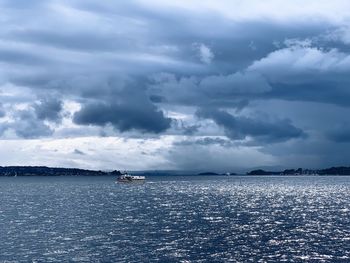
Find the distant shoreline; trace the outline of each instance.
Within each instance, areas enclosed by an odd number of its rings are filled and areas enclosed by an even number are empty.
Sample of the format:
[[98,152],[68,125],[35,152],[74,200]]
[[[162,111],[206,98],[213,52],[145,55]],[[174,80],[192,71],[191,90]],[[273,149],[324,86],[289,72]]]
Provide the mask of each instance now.
[[[341,166],[339,167],[334,167],[323,169],[304,169],[300,168],[296,169],[287,169],[283,171],[267,171],[260,169],[251,171],[244,174],[230,172],[230,173],[205,172],[177,171],[163,171],[159,170],[147,171],[139,171],[134,173],[147,176],[350,176],[350,167]],[[0,166],[0,177],[9,176],[7,177],[22,176],[117,176],[122,174],[119,170],[110,171],[94,170],[75,168],[49,167],[45,166]]]
[[267,171],[260,169],[251,171],[246,174],[249,175],[281,175],[310,176],[322,176],[333,175],[346,176],[350,175],[350,167],[342,166],[338,166],[340,167],[333,167],[322,169],[305,169],[301,168],[295,169],[286,169],[282,171]]
[[121,174],[121,172],[116,170],[110,172],[98,170],[99,171],[93,170],[82,169],[76,168],[61,168],[41,166],[9,166],[1,167],[0,165],[0,176],[6,176],[10,177],[19,176],[117,176]]

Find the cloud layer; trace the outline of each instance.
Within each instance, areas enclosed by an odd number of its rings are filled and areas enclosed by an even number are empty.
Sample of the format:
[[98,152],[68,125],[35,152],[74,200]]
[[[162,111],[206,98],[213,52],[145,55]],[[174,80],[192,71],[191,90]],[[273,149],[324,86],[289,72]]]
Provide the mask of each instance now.
[[[326,162],[332,165],[345,164],[343,158],[328,158],[340,152],[345,155],[349,154],[348,120],[350,96],[350,44],[349,3],[341,0],[331,1],[265,1],[190,1],[176,0],[168,2],[155,0],[148,1],[136,0],[120,3],[90,0],[56,1],[16,1],[0,0],[0,134],[3,141],[15,140],[19,148],[33,139],[40,146],[47,141],[85,139],[92,143],[95,139],[118,142],[132,140],[138,145],[132,153],[140,158],[151,156],[143,166],[135,163],[135,169],[147,169],[157,167],[161,169],[243,169],[256,166],[291,166],[308,159],[307,167],[320,167]],[[72,165],[83,166],[89,158],[99,168],[117,168],[110,163],[99,162],[78,144],[66,151],[62,145],[52,153],[60,164],[64,152],[79,160]],[[45,151],[38,147],[33,153],[38,164],[56,165],[55,158],[48,160],[42,157]],[[106,151],[102,143],[95,145],[102,159]],[[308,152],[301,151],[302,145],[308,145]],[[199,165],[204,158],[213,160]],[[3,164],[12,164],[10,157]]]

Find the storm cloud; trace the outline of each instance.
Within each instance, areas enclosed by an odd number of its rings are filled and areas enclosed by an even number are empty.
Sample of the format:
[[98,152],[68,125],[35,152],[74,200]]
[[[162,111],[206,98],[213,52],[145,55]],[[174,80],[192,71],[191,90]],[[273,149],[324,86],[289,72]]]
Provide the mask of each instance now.
[[161,111],[157,110],[155,106],[151,104],[146,105],[132,104],[127,103],[123,104],[112,104],[92,103],[86,105],[78,112],[74,116],[74,122],[78,124],[103,126],[107,124],[111,124],[115,128],[122,132],[134,129],[144,132],[149,132],[158,133],[163,132],[170,127],[171,119],[165,117]]
[[[151,152],[147,164],[135,164],[136,168],[188,169],[192,167],[233,169],[241,163],[248,165],[294,165],[304,158],[313,167],[321,166],[327,158],[327,151],[334,156],[340,148],[344,156],[350,153],[342,144],[349,141],[349,127],[346,117],[350,112],[350,46],[349,3],[341,0],[284,1],[270,0],[262,2],[257,0],[239,1],[183,1],[134,0],[125,2],[86,0],[11,1],[0,0],[1,21],[0,32],[0,134],[2,140],[18,140],[18,144],[27,144],[26,140],[39,140],[42,148],[46,140],[75,140],[107,141],[111,139],[134,147],[133,154]],[[88,158],[97,163],[96,158],[89,154],[78,154],[77,149],[84,153],[89,152],[79,144],[66,151],[75,158],[80,158],[82,165],[88,163]],[[110,154],[107,148],[98,150],[103,161]],[[213,152],[218,156],[204,164],[199,164],[201,159],[211,157]],[[307,154],[301,150],[303,144],[310,145]],[[38,157],[45,151],[36,147]],[[237,163],[229,156],[235,156]],[[130,156],[125,149],[125,156]]]
[[37,115],[38,119],[43,120],[49,120],[55,122],[60,122],[62,118],[61,112],[63,108],[62,103],[63,102],[55,98],[45,98],[40,101],[40,102],[35,104],[34,107],[36,115]]
[[15,121],[11,123],[8,124],[7,128],[9,129],[13,129],[18,136],[21,137],[30,139],[31,138],[36,138],[40,137],[49,136],[53,134],[53,131],[48,125],[41,121],[37,119],[37,118],[33,111],[22,110],[18,112],[17,112],[15,116],[14,117]]
[[300,129],[294,127],[288,119],[278,120],[273,121],[249,118],[240,116],[236,117],[225,111],[221,110],[203,109],[197,110],[197,115],[201,118],[207,118],[211,119],[219,126],[224,128],[225,133],[227,137],[233,140],[242,140],[248,137],[252,137],[254,140],[265,143],[272,143],[284,141],[295,138],[301,138],[306,136],[304,132]]

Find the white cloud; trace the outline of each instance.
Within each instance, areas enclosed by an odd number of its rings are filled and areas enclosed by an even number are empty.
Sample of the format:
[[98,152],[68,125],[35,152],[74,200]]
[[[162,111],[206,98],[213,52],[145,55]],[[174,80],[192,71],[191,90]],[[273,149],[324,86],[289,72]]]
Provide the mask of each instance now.
[[[137,170],[148,169],[163,169],[172,168],[167,160],[160,156],[159,152],[165,152],[170,146],[173,140],[172,136],[158,139],[149,140],[135,139],[127,139],[112,137],[82,137],[80,138],[54,139],[30,140],[0,140],[0,153],[2,165],[39,165],[56,166],[75,167],[106,170],[107,169]],[[78,155],[74,153],[76,149],[86,154]]]
[[202,63],[209,64],[211,63],[214,58],[214,54],[209,47],[204,44],[200,44],[198,47],[199,57]]
[[223,0],[219,1],[211,0],[194,0],[190,1],[184,0],[174,0],[170,1],[154,0],[139,0],[140,3],[157,8],[165,8],[171,10],[177,9],[200,14],[217,14],[235,21],[259,20],[263,20],[283,22],[287,22],[291,20],[300,21],[316,21],[324,19],[334,23],[341,23],[349,19],[350,2],[346,0],[335,0],[331,1],[327,0],[310,0],[306,1],[302,0],[285,1],[275,0],[268,0],[264,1],[258,0]]
[[326,40],[335,41],[340,41],[348,45],[350,44],[350,26],[342,26],[336,29],[337,30],[330,31],[324,36],[322,37],[325,38]]
[[294,74],[298,74],[302,75],[315,73],[318,74],[324,72],[348,72],[350,67],[350,55],[342,52],[336,49],[324,50],[314,47],[306,47],[297,45],[277,50],[272,52],[265,57],[253,63],[248,69],[248,71],[253,71],[261,73],[267,76],[271,80],[277,80],[284,76],[289,76]]

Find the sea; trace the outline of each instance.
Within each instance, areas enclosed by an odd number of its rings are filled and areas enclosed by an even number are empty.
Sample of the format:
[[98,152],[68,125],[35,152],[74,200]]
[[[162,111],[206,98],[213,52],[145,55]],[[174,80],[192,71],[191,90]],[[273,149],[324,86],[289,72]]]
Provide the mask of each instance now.
[[350,177],[344,176],[148,176],[144,184],[130,184],[116,183],[116,178],[109,176],[104,177],[0,177],[0,262],[264,262],[350,262]]

